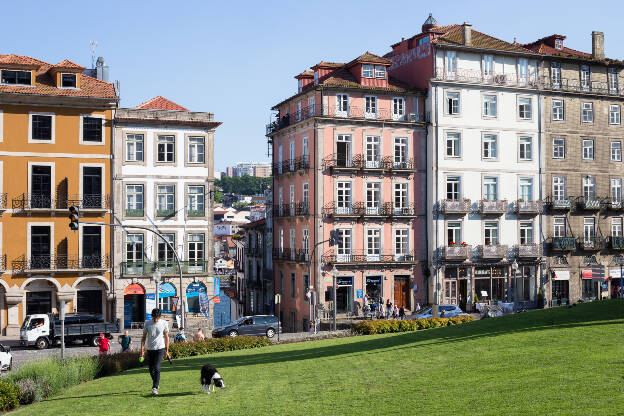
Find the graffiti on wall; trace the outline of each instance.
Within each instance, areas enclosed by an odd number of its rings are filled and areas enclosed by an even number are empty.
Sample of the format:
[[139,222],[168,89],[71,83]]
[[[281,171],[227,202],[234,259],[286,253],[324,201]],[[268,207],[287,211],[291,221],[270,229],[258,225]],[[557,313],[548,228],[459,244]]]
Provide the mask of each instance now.
[[411,62],[415,60],[419,60],[424,58],[430,56],[431,52],[431,43],[427,43],[419,46],[399,55],[390,57],[394,64],[389,68],[392,70],[398,68]]

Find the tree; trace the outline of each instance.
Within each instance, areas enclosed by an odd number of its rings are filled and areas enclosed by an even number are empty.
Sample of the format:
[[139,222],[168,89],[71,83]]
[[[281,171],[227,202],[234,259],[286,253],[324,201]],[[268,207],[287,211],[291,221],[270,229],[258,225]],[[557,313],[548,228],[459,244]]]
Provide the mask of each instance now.
[[215,180],[215,185],[221,188],[224,193],[232,193],[244,195],[254,195],[261,194],[271,186],[272,178],[262,178],[247,175],[240,177],[223,177],[219,180]]

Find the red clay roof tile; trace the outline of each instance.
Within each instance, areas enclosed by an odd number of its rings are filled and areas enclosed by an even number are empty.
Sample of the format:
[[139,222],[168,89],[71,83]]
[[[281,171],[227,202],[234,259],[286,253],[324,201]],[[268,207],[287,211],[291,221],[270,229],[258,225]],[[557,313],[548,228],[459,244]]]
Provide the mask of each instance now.
[[140,109],[170,110],[177,111],[191,111],[184,107],[183,107],[176,103],[161,96],[157,96],[135,107],[135,108]]

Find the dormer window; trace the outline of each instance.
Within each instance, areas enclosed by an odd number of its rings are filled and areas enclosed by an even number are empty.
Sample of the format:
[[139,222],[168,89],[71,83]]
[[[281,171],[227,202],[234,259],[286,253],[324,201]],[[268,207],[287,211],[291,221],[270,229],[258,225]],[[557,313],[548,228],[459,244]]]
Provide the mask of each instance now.
[[315,71],[314,74],[314,85],[318,85],[319,79],[318,71]]
[[9,70],[1,70],[1,80],[2,84],[23,85],[31,85],[31,71]]
[[76,79],[76,74],[72,73],[63,73],[65,74],[61,74],[61,87],[66,88],[76,88],[77,84]]
[[555,49],[560,50],[562,50],[563,46],[563,39],[555,39]]
[[376,67],[375,65],[375,78],[384,79],[386,78],[386,67],[377,65]]
[[365,78],[373,78],[374,76],[373,69],[373,65],[369,64],[363,64],[362,67],[362,77]]
[[299,79],[298,82],[298,92],[299,94],[302,90],[303,83],[301,79]]

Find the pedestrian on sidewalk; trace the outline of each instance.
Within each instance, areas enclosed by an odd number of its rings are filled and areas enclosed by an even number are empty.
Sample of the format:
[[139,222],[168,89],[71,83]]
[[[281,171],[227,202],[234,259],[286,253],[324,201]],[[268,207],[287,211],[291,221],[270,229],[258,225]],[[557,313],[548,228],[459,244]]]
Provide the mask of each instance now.
[[186,336],[184,332],[184,328],[179,328],[179,330],[175,337],[174,338],[174,343],[179,343],[186,342]]
[[202,328],[198,328],[197,332],[194,334],[193,339],[196,342],[205,340],[205,336],[204,336]]
[[157,396],[159,387],[160,375],[160,370],[163,358],[165,357],[169,358],[169,332],[167,322],[161,318],[161,310],[155,307],[152,311],[152,320],[145,323],[143,334],[141,341],[141,357],[145,357],[145,349],[147,349],[147,363],[149,367],[149,372],[153,382],[152,389],[152,394]]
[[395,303],[393,310],[393,319],[397,319],[399,314],[399,311],[397,306]]
[[120,343],[122,348],[122,352],[126,352],[131,350],[132,345],[132,341],[128,330],[125,330],[123,335],[120,335],[118,339],[119,343]]
[[404,320],[405,318],[405,310],[403,306],[399,309],[399,318],[400,320]]
[[108,338],[106,338],[104,333],[100,333],[100,335],[97,342],[99,347],[99,354],[102,355],[107,355],[109,351],[110,347]]
[[386,306],[386,319],[390,319],[390,316],[392,312],[392,304],[390,301],[390,299],[387,299]]

